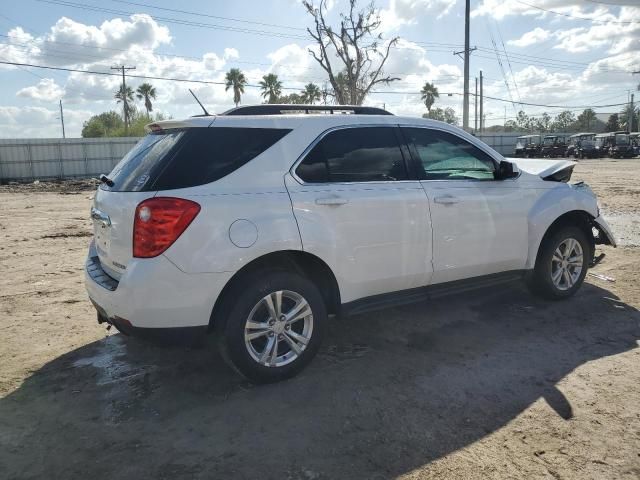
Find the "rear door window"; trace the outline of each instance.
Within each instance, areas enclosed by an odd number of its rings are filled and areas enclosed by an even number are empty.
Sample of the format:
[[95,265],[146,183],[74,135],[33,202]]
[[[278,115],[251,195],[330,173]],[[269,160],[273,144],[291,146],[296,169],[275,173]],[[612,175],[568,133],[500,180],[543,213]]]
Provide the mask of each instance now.
[[108,177],[114,182],[114,187],[102,187],[115,191],[136,191],[167,190],[197,186],[213,182],[229,174],[267,150],[292,130],[285,129],[214,127],[157,132],[147,135],[122,160]]
[[316,144],[297,168],[296,173],[300,179],[308,183],[347,182],[366,182],[406,180],[408,176],[404,160],[396,134],[395,127],[358,127],[337,130],[329,133]]

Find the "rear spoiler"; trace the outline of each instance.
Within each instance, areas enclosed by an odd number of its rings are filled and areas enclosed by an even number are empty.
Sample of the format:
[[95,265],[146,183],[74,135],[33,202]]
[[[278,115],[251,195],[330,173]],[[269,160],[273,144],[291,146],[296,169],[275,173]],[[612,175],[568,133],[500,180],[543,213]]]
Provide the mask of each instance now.
[[147,133],[163,131],[163,130],[187,128],[197,126],[208,126],[216,120],[214,115],[211,119],[211,123],[202,125],[194,125],[194,123],[189,121],[171,120],[163,120],[151,123],[145,126],[145,130]]

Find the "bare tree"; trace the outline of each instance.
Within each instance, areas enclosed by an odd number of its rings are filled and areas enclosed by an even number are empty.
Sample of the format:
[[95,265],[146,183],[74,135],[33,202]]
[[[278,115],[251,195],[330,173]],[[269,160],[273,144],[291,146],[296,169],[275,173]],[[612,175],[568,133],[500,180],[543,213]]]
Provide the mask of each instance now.
[[309,48],[310,53],[327,74],[338,104],[349,104],[360,105],[373,87],[378,84],[387,84],[399,78],[384,75],[383,68],[392,47],[398,42],[399,38],[395,37],[385,43],[380,33],[376,33],[381,24],[380,16],[372,2],[363,9],[357,9],[358,0],[349,0],[349,13],[340,13],[340,25],[336,28],[328,25],[325,17],[327,0],[319,0],[317,7],[314,0],[303,0],[303,5],[314,20],[314,27],[306,29],[318,45],[318,51]]

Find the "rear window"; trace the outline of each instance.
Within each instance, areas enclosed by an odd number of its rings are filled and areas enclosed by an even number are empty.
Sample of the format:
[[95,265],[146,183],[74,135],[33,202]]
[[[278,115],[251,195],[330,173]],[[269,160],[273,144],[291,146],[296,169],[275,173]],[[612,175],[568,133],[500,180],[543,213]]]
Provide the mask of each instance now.
[[108,176],[115,183],[111,188],[103,184],[102,188],[114,191],[136,191],[167,190],[197,186],[213,182],[229,174],[267,150],[292,130],[285,129],[211,127],[163,131],[149,134],[138,142],[134,148],[123,158]]

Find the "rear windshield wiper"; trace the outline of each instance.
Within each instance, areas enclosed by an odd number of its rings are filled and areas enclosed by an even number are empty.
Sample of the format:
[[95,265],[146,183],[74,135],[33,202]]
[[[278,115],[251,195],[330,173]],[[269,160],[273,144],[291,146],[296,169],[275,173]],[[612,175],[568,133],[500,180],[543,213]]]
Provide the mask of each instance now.
[[114,185],[114,184],[113,180],[112,180],[105,175],[103,174],[101,174],[99,178],[100,181],[110,187],[113,187]]

